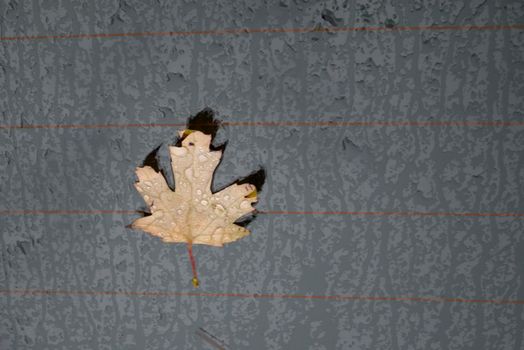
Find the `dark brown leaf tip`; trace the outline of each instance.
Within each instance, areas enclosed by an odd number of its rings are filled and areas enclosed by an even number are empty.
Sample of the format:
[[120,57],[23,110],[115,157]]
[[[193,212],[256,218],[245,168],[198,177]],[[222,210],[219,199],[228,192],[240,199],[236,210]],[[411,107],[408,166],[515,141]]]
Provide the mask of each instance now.
[[207,107],[201,111],[193,116],[189,117],[187,124],[187,129],[200,131],[204,133],[212,136],[212,139],[214,139],[221,125],[221,121],[215,118],[215,111]]
[[257,188],[257,192],[261,192],[266,179],[266,172],[264,168],[260,168],[260,169],[254,172],[249,175],[238,180],[236,183],[240,185],[240,184],[244,184],[248,183],[253,185]]

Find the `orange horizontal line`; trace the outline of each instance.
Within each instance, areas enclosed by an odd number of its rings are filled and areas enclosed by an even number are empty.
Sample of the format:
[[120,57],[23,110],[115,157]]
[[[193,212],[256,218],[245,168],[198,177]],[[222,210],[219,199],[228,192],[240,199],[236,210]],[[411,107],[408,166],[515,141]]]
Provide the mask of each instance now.
[[28,215],[86,215],[109,214],[138,214],[142,212],[135,210],[0,210],[0,215],[5,216]]
[[524,304],[524,300],[492,299],[473,299],[459,298],[437,297],[418,297],[396,296],[373,296],[351,295],[310,295],[288,294],[261,294],[239,293],[215,293],[193,292],[162,292],[156,291],[143,292],[121,291],[75,291],[53,290],[0,290],[0,294],[6,295],[27,296],[45,296],[49,295],[56,296],[119,296],[142,297],[179,297],[183,296],[198,297],[231,297],[244,298],[267,299],[306,299],[327,300],[350,301],[396,301],[446,303],[469,303],[492,304],[501,304],[520,305]]
[[[295,122],[291,121],[277,121],[273,122],[255,121],[251,122],[246,121],[242,122],[222,122],[221,124],[225,126],[264,126],[268,127],[277,126],[352,126],[358,127],[373,126],[391,126],[395,127],[410,126],[420,127],[457,126],[480,126],[484,127],[509,126],[524,126],[524,121],[368,121],[300,121]],[[169,127],[185,127],[186,123],[130,123],[128,124],[41,124],[33,125],[29,124],[19,125],[0,125],[0,129],[97,129],[120,128],[146,128]]]
[[228,29],[193,31],[152,31],[120,33],[94,33],[74,34],[40,35],[6,36],[0,37],[0,41],[20,41],[60,39],[80,39],[142,37],[177,37],[192,36],[253,34],[258,33],[310,33],[329,32],[333,33],[338,32],[387,32],[410,31],[448,31],[453,30],[457,31],[476,30],[508,30],[515,29],[520,30],[524,29],[524,24],[514,24],[510,25],[433,25],[411,26],[397,26],[390,28],[383,26],[379,26],[367,27],[363,26],[357,27],[334,27],[324,28],[320,27],[296,28],[250,28]]
[[[363,216],[410,216],[415,217],[419,216],[440,217],[524,217],[524,213],[512,212],[431,212],[409,211],[402,212],[386,211],[299,211],[257,211],[258,214],[269,215],[340,215]],[[5,216],[30,215],[86,215],[109,214],[138,214],[142,212],[135,210],[0,210],[0,215]]]
[[28,124],[20,125],[0,125],[0,129],[77,129],[118,128],[137,128],[160,127],[181,127],[186,126],[186,123],[131,123],[127,124],[38,124],[32,125]]
[[524,217],[524,213],[508,213],[486,212],[420,212],[416,211],[396,212],[385,212],[347,211],[261,211],[260,214],[287,215],[343,215],[366,216],[421,216],[444,217],[448,216],[455,217]]
[[423,127],[426,126],[524,126],[524,121],[425,121],[368,121],[322,121],[302,122],[284,121],[282,122],[225,122],[224,125],[235,126],[419,126]]

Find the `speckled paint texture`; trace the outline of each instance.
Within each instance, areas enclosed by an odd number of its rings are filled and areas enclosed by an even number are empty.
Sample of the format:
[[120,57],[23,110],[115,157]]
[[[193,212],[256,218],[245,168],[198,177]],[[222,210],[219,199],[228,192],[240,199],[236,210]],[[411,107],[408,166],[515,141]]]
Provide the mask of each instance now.
[[[136,1],[30,1],[0,0],[0,292],[0,349],[313,349],[524,349],[524,216],[456,216],[452,213],[524,213],[524,125],[498,125],[494,122],[522,122],[524,115],[524,28],[466,29],[462,26],[524,25],[524,2],[507,0],[445,1],[290,1]],[[230,141],[214,180],[218,189],[264,165],[268,175],[257,209],[268,212],[291,211],[300,213],[264,213],[248,226],[253,234],[222,249],[204,246],[194,247],[201,283],[198,293],[223,293],[382,297],[386,300],[354,300],[174,294],[194,291],[186,246],[165,244],[150,235],[125,228],[144,205],[134,187],[134,170],[158,144],[161,162],[168,167],[167,145],[175,142],[177,127],[134,124],[180,124],[206,106],[214,109],[225,123],[247,122],[222,128],[216,142]],[[187,34],[98,37],[10,39],[24,36],[172,31]],[[223,32],[223,29],[318,28],[307,32]],[[467,122],[461,125],[383,125],[392,122]],[[319,30],[378,26],[389,30],[323,32]],[[388,215],[384,212],[412,212],[449,213],[445,215]],[[471,302],[405,299],[400,298],[463,298]],[[522,301],[503,304],[478,302],[474,300]],[[374,215],[351,215],[352,211],[370,212]],[[453,26],[445,30],[421,26]],[[486,125],[466,124],[485,120]]]

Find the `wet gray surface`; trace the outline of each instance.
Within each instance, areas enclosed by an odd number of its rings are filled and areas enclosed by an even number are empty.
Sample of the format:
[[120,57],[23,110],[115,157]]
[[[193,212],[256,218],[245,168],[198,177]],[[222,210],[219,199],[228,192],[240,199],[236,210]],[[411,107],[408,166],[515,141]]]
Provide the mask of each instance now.
[[[185,123],[186,117],[209,105],[226,122],[369,121],[522,121],[524,114],[524,30],[462,30],[458,29],[320,33],[268,33],[0,41],[0,125]],[[0,277],[0,349],[215,349],[197,331],[201,327],[229,349],[523,349],[524,305],[409,301],[346,301],[311,299],[123,295],[127,292],[191,292],[191,269],[184,245],[169,245],[144,233],[124,228],[137,216],[132,214],[48,215],[0,215],[1,272]],[[200,293],[217,293],[436,297],[478,299],[524,300],[524,225],[522,217],[303,215],[260,215],[249,227],[253,234],[222,249],[203,246],[194,247],[201,283]],[[224,158],[214,178],[217,189],[264,165],[269,175],[257,209],[264,211],[388,211],[524,213],[524,126],[228,126],[219,132],[217,143],[230,140]],[[0,2],[0,36],[212,30],[243,28],[326,28],[440,25],[524,24],[524,7],[520,1],[274,1],[224,1],[195,5],[189,2],[147,1],[4,1]],[[135,168],[159,143],[162,164],[168,165],[166,145],[174,142],[177,127],[124,127],[120,128],[0,129],[0,210],[136,210],[144,206],[133,186]],[[113,291],[115,295],[17,295],[8,290]]]

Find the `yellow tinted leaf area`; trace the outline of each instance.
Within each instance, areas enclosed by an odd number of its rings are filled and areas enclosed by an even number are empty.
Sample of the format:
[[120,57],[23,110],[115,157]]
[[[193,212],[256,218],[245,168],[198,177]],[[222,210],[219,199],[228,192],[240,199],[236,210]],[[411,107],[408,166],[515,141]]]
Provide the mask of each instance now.
[[[137,219],[132,223],[132,227],[159,237],[165,242],[194,244],[202,244],[214,246],[218,246],[235,241],[249,234],[249,230],[234,223],[240,218],[254,211],[253,203],[257,202],[257,194],[255,186],[250,184],[233,184],[216,193],[211,193],[211,184],[214,172],[222,156],[222,150],[210,151],[211,136],[195,130],[186,130],[178,132],[183,139],[180,147],[173,146],[169,147],[172,169],[175,180],[175,192],[170,189],[162,173],[156,171],[151,167],[147,166],[136,168],[138,180],[134,185],[150,209],[151,215]],[[198,285],[197,279],[193,284]]]

